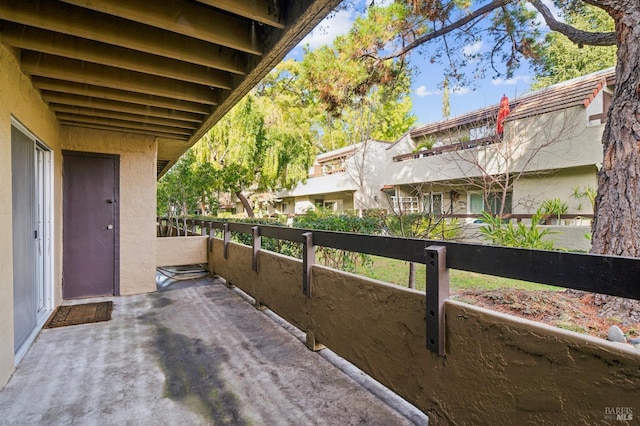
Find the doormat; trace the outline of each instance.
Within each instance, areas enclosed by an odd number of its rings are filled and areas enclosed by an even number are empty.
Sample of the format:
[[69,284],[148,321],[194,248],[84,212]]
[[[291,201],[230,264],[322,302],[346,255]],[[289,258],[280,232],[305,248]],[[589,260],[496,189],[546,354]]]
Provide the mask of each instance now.
[[77,305],[59,306],[52,315],[43,328],[52,328],[90,323],[106,321],[110,320],[113,306],[113,301],[106,301],[108,302],[90,303]]

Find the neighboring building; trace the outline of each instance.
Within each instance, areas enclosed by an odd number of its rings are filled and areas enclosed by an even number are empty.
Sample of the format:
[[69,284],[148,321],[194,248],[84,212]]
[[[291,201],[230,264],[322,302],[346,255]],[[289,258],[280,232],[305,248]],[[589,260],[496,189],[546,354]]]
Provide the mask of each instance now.
[[393,152],[400,153],[400,151],[389,150],[391,143],[371,140],[317,156],[308,180],[304,183],[298,184],[295,188],[277,193],[271,213],[280,214],[302,214],[311,209],[321,207],[338,212],[350,210],[381,208],[388,208],[388,203],[380,189],[384,185],[385,179],[384,169],[389,160],[389,154]]
[[608,69],[524,95],[510,102],[510,111],[503,123],[503,134],[495,132],[499,104],[451,119],[414,128],[392,144],[376,141],[370,141],[319,156],[309,179],[292,190],[278,193],[274,211],[278,213],[300,213],[320,205],[337,211],[382,208],[407,212],[431,212],[439,214],[478,214],[484,211],[532,215],[545,200],[559,198],[568,205],[567,214],[593,214],[591,203],[574,197],[574,190],[597,187],[597,171],[602,159],[601,138],[609,107],[614,79],[614,69]]

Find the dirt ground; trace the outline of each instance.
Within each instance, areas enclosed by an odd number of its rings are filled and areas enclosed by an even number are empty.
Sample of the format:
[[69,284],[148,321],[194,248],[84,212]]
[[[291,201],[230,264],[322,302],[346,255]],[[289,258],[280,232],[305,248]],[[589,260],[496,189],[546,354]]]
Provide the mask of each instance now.
[[500,289],[496,290],[461,290],[453,292],[452,298],[464,302],[566,329],[606,339],[609,327],[616,325],[621,328],[627,338],[635,338],[640,336],[640,301],[571,290],[561,291],[528,291],[512,289]]

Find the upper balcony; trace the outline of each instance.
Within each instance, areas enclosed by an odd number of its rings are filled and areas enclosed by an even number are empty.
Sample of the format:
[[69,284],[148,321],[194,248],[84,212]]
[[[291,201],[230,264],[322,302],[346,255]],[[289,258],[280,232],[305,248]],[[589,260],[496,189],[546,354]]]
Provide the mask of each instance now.
[[422,158],[442,154],[446,152],[453,152],[477,147],[490,145],[496,143],[501,142],[502,138],[496,135],[496,136],[485,137],[467,141],[454,143],[436,147],[434,148],[421,150],[411,153],[398,155],[393,157],[393,162],[399,162],[414,159]]

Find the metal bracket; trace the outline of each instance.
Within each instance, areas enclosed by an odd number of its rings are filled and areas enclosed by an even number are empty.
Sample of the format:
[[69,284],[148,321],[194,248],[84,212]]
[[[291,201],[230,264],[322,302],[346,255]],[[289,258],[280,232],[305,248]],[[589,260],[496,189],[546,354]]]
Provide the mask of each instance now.
[[212,223],[209,223],[209,252],[212,253],[213,253],[214,240],[215,232],[215,228],[214,228]]
[[426,263],[426,345],[429,350],[441,356],[445,356],[445,302],[449,295],[449,273],[446,263],[446,247],[433,245],[425,248]]
[[315,263],[315,247],[313,244],[313,236],[312,232],[307,232],[302,234],[303,240],[304,240],[302,249],[303,263],[303,278],[302,282],[303,294],[308,297],[311,297],[311,283],[312,267]]
[[228,223],[224,223],[223,226],[223,236],[224,250],[223,255],[224,259],[228,259],[228,245],[230,241],[231,235]]
[[252,229],[252,267],[253,271],[258,272],[258,253],[261,248],[261,241],[260,230],[259,226],[253,226]]

